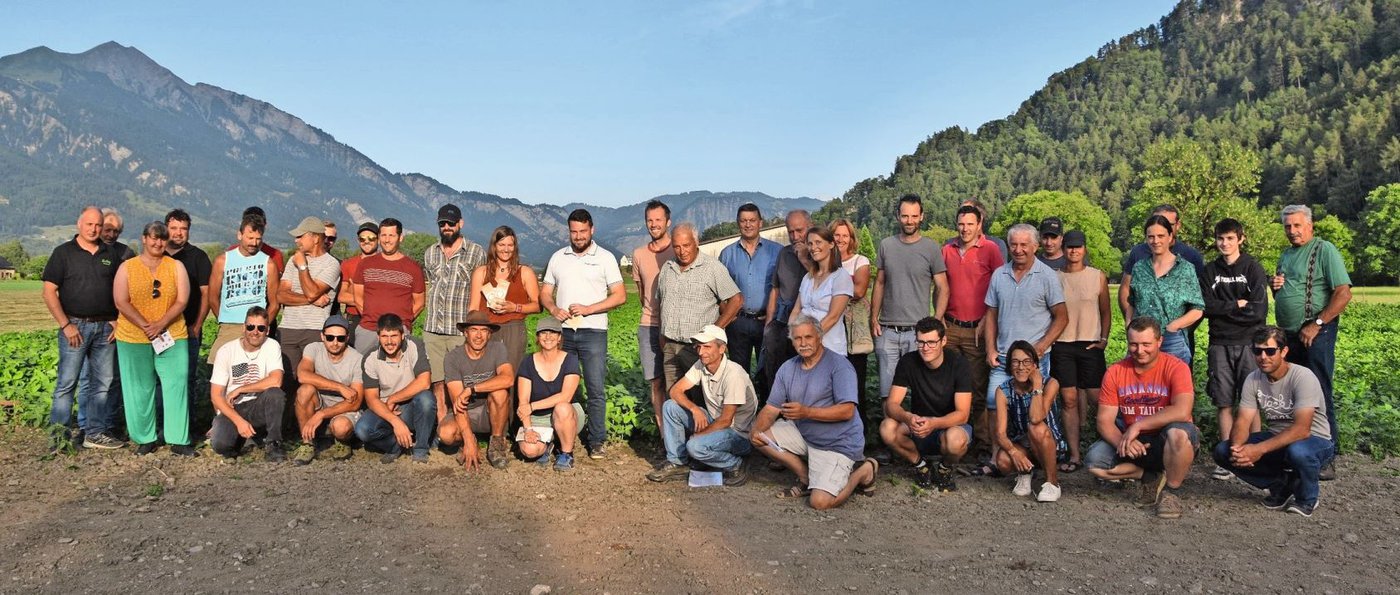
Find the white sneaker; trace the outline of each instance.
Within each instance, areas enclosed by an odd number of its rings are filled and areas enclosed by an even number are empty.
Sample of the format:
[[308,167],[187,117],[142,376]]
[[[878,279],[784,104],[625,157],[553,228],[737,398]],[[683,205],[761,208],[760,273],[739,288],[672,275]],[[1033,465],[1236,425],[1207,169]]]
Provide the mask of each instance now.
[[1018,474],[1013,492],[1014,495],[1023,497],[1032,495],[1032,474]]
[[1220,480],[1227,480],[1232,479],[1235,477],[1234,473],[1222,467],[1217,465],[1212,472],[1213,479]]
[[1047,482],[1042,485],[1041,491],[1036,497],[1037,502],[1057,502],[1061,495],[1061,490],[1059,486]]

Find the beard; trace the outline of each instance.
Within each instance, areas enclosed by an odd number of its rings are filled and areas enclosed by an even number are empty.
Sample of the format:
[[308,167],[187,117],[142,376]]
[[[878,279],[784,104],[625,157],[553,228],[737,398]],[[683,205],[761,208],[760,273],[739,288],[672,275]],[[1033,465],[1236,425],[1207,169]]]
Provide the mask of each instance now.
[[441,245],[450,245],[456,242],[461,236],[460,230],[454,230],[452,231],[440,231],[439,234]]

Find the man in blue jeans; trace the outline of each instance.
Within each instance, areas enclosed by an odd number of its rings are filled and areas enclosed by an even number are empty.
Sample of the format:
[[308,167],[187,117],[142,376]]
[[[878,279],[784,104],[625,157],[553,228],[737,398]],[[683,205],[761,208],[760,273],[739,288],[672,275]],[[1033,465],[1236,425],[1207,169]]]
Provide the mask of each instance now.
[[[59,327],[57,335],[59,350],[58,376],[53,395],[50,421],[52,434],[50,448],[55,451],[81,435],[84,448],[120,449],[126,444],[112,434],[113,410],[109,403],[109,390],[114,376],[115,346],[112,340],[117,313],[112,292],[114,275],[121,261],[113,246],[101,242],[102,215],[99,209],[89,206],[80,213],[75,237],[55,248],[42,273],[44,302]],[[74,395],[78,392],[79,377],[85,368],[89,380],[78,396],[78,431],[69,435],[68,428],[72,423]]]
[[[667,458],[661,467],[647,475],[648,480],[658,482],[683,479],[689,475],[689,462],[696,462],[722,471],[724,486],[739,486],[747,481],[743,457],[751,451],[750,432],[757,408],[757,396],[747,372],[737,363],[727,358],[727,336],[725,330],[715,325],[707,325],[691,338],[697,346],[699,361],[670,388],[670,399],[663,404],[661,430]],[[703,408],[688,399],[686,392],[696,385],[701,385],[704,396]]]
[[[1248,376],[1242,387],[1238,415],[1230,436],[1216,446],[1213,454],[1217,463],[1254,487],[1268,489],[1269,495],[1262,501],[1265,507],[1275,510],[1284,509],[1310,518],[1318,503],[1320,470],[1331,462],[1335,453],[1321,385],[1308,367],[1288,363],[1288,339],[1280,327],[1270,326],[1259,330],[1253,337],[1252,353],[1259,368]],[[1265,429],[1251,434],[1250,427],[1256,417],[1261,417]]]
[[431,391],[430,371],[425,348],[419,340],[407,336],[403,320],[397,314],[387,313],[378,318],[377,333],[379,347],[365,357],[363,363],[364,401],[367,407],[356,424],[355,433],[366,446],[382,452],[381,463],[393,463],[406,448],[412,448],[412,461],[425,464],[429,458],[429,447],[437,426],[436,399]]
[[782,246],[760,236],[763,220],[759,207],[752,203],[746,203],[738,208],[736,218],[740,239],[722,249],[718,257],[741,292],[743,302],[738,314],[725,329],[732,340],[732,360],[748,372],[756,370],[763,343],[765,323],[773,280],[773,275]]
[[941,320],[946,312],[949,296],[946,268],[939,245],[919,232],[924,215],[921,198],[914,194],[905,194],[898,202],[897,210],[899,233],[882,240],[877,250],[875,283],[871,306],[871,324],[879,368],[880,398],[888,396],[896,365],[900,357],[916,350],[914,324],[929,315],[932,303],[934,318]]
[[612,253],[593,242],[594,226],[591,214],[585,209],[575,209],[568,217],[570,245],[557,251],[549,260],[543,280],[540,296],[545,311],[561,322],[563,327],[563,350],[578,357],[582,366],[583,386],[586,392],[587,430],[586,438],[590,458],[597,460],[605,457],[606,427],[607,418],[605,386],[607,361],[608,312],[626,302],[626,295],[617,258]]

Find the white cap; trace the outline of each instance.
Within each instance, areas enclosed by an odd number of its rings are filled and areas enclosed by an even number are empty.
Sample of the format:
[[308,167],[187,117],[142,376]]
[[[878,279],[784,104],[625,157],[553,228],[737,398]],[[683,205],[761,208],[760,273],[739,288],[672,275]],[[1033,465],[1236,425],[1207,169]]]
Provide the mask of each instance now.
[[712,324],[704,326],[699,333],[695,334],[692,338],[695,342],[706,343],[716,340],[721,342],[727,344],[727,335],[724,329]]

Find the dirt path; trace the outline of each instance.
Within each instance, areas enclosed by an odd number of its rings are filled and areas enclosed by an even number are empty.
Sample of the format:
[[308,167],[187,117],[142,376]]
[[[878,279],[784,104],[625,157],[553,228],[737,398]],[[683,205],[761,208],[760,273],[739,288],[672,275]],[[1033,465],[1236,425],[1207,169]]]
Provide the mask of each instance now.
[[642,478],[651,465],[624,446],[605,462],[585,461],[568,477],[515,462],[508,469],[467,477],[440,453],[428,465],[384,464],[360,451],[348,462],[319,461],[308,467],[263,464],[260,456],[228,465],[206,452],[197,460],[175,460],[165,451],[139,459],[126,450],[43,460],[39,433],[0,430],[1,592],[285,592],[308,589],[377,593],[418,591],[526,593],[543,584],[555,593],[710,592],[1070,592],[1395,592],[1400,526],[1395,496],[1400,487],[1400,461],[1377,463],[1351,456],[1338,465],[1343,480],[1324,485],[1320,511],[1311,519],[1264,510],[1243,483],[1213,481],[1198,467],[1187,484],[1188,515],[1176,522],[1157,521],[1131,505],[1129,491],[1097,489],[1084,471],[1066,477],[1064,500],[1044,506],[1011,495],[1009,480],[960,480],[958,493],[915,496],[903,471],[883,474],[879,493],[827,514],[772,497],[787,478],[764,470],[744,487],[691,490],[682,484],[653,485]]

